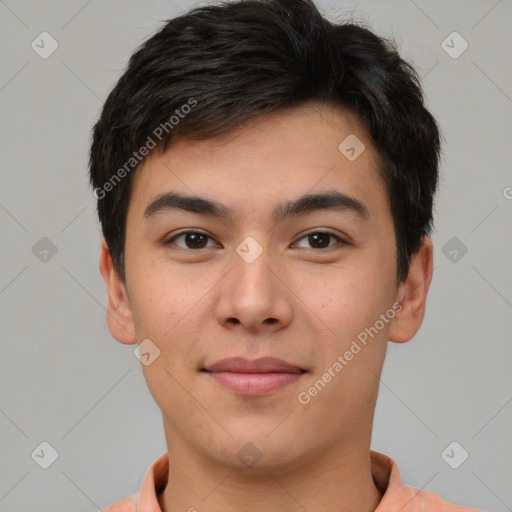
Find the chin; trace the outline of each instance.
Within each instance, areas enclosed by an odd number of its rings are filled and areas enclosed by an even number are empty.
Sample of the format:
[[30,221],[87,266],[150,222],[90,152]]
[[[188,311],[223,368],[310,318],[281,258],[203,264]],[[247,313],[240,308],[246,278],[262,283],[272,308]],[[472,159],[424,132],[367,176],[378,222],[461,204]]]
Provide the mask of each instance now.
[[[214,444],[217,448],[216,453],[211,454],[217,461],[233,469],[239,470],[244,468],[256,470],[274,470],[288,467],[300,458],[300,453],[298,453],[297,436],[290,433],[284,429],[279,433],[279,422],[273,422],[271,428],[269,422],[264,422],[257,425],[251,424],[251,430],[244,428],[227,430],[232,434],[233,438],[224,438],[221,442]],[[212,450],[212,443],[204,448]]]

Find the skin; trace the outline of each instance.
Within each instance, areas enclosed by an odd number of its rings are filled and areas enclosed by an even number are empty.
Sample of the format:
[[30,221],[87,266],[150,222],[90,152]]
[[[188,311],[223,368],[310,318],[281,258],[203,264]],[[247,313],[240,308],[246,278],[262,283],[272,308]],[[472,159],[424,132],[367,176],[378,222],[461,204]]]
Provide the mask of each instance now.
[[[149,390],[161,410],[170,461],[169,481],[159,500],[163,512],[186,511],[192,507],[211,512],[248,511],[374,511],[382,496],[372,481],[370,461],[371,431],[380,375],[388,340],[402,344],[412,338],[422,323],[432,271],[432,241],[427,237],[412,261],[407,279],[399,284],[396,279],[396,251],[393,221],[384,184],[378,173],[378,160],[374,147],[358,117],[338,107],[312,102],[245,123],[223,137],[202,141],[179,139],[165,152],[153,151],[136,171],[128,213],[125,250],[126,283],[119,278],[103,239],[99,266],[108,291],[108,325],[115,340],[130,345],[149,338],[161,352],[149,366],[141,365]],[[298,381],[262,397],[241,396],[225,389],[199,369],[233,355],[251,359],[273,355],[307,370]],[[270,214],[277,203],[329,189],[335,189],[364,202],[370,215],[366,221],[351,211],[315,211],[274,224]],[[238,217],[230,222],[182,211],[167,211],[148,223],[142,218],[145,207],[164,191],[204,196],[234,209]],[[313,385],[361,333],[398,302],[402,310],[307,404],[300,403],[296,396]],[[356,134],[367,148],[355,161],[349,161],[337,147],[350,134]],[[249,265],[235,249],[249,235],[264,249],[260,256]],[[247,467],[236,454],[248,442],[253,443],[263,456],[253,467]],[[209,235],[199,249],[184,236],[165,246],[172,234],[189,229]],[[305,235],[328,231],[347,242],[331,237],[321,246]]]

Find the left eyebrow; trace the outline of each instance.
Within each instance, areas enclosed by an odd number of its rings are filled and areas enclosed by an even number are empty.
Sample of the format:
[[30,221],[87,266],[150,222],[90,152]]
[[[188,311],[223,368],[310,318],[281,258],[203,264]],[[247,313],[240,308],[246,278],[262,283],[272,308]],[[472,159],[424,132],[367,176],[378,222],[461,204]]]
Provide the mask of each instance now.
[[324,192],[315,194],[307,194],[302,196],[297,199],[277,206],[273,213],[275,222],[279,222],[289,217],[307,214],[319,210],[325,210],[350,211],[355,213],[362,219],[367,219],[369,216],[369,212],[366,206],[360,200],[335,190],[329,190]]
[[[289,217],[303,215],[320,210],[350,211],[356,213],[361,219],[366,220],[369,216],[369,212],[366,206],[360,200],[335,190],[328,190],[321,193],[303,195],[297,199],[280,204],[272,211],[273,220],[277,223]],[[144,212],[143,217],[148,220],[160,214],[170,210],[181,210],[211,217],[221,218],[225,220],[234,220],[235,216],[233,210],[218,202],[207,198],[196,196],[189,196],[174,192],[168,192],[159,196],[146,207]]]

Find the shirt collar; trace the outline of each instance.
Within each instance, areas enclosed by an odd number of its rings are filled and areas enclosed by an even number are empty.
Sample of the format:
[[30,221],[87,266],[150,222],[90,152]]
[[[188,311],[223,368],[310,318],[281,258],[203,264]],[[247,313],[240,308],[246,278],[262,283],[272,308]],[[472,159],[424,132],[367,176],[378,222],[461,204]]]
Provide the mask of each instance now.
[[[409,507],[419,506],[420,502],[428,498],[429,503],[446,502],[436,495],[422,491],[418,497],[419,491],[403,485],[397,465],[390,457],[372,450],[370,456],[372,475],[376,486],[383,496],[375,512],[388,512],[400,509],[404,512],[408,512]],[[169,455],[166,451],[153,462],[144,475],[140,490],[136,499],[137,511],[146,512],[162,512],[158,499],[158,494],[162,492],[166,486],[169,472]]]

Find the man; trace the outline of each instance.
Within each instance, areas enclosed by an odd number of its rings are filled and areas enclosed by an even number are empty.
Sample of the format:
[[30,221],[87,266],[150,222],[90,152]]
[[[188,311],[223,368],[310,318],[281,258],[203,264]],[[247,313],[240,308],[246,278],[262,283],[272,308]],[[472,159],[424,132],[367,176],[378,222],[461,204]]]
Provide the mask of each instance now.
[[387,342],[404,343],[412,338],[422,323],[432,272],[432,203],[437,186],[440,137],[435,120],[425,108],[417,75],[390,44],[366,29],[349,23],[336,25],[324,19],[310,0],[249,0],[196,9],[169,22],[138,49],[107,100],[93,133],[90,172],[104,236],[99,265],[108,291],[108,328],[120,343],[137,344],[148,388],[162,412],[167,451],[148,468],[140,490],[103,510],[110,512],[330,511],[349,512],[471,511],[451,504],[432,493],[404,486],[393,460],[370,449],[372,423]]

